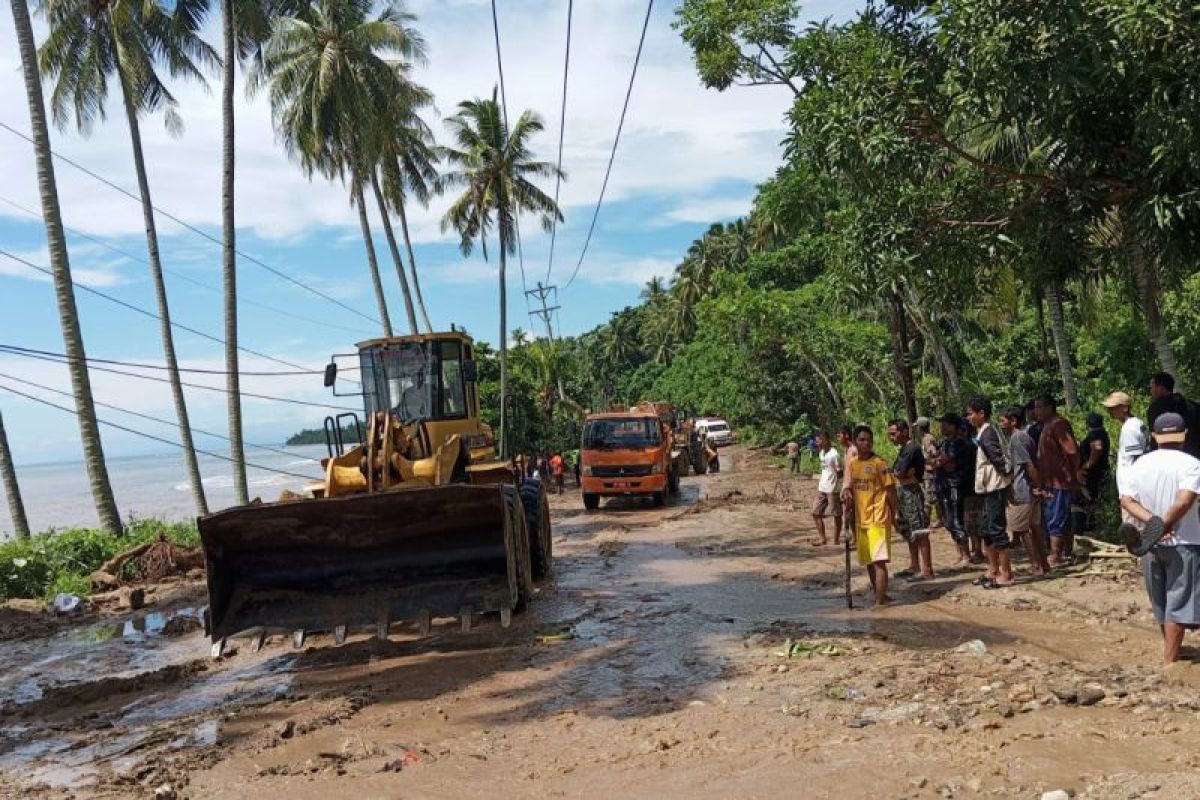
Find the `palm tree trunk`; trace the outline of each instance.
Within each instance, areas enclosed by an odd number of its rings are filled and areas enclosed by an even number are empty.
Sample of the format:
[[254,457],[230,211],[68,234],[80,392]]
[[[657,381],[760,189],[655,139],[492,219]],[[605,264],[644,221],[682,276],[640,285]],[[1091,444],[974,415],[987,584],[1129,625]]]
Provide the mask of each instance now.
[[[506,285],[506,242],[502,224],[500,228],[499,257],[499,335],[500,371],[500,393],[501,397],[500,414],[499,454],[501,459],[508,458],[507,437],[507,418],[508,404],[507,381],[507,308]],[[503,221],[503,210],[496,216]]]
[[21,495],[15,469],[4,426],[2,414],[0,414],[0,477],[2,477],[15,535],[20,539],[28,539],[30,535],[30,530]]
[[1148,257],[1140,243],[1130,242],[1127,246],[1140,296],[1139,300],[1148,333],[1161,369],[1174,376],[1179,384],[1179,373],[1177,361],[1163,323],[1159,298],[1161,290],[1157,261]]
[[1039,335],[1039,366],[1044,366],[1048,360],[1048,347],[1045,320],[1043,292],[1039,290],[1035,292],[1034,299],[1035,314]]
[[244,451],[242,417],[240,399],[240,381],[237,345],[238,337],[236,271],[236,241],[234,197],[235,154],[234,107],[235,67],[238,56],[235,38],[233,0],[222,0],[223,51],[222,102],[223,135],[222,150],[222,217],[223,239],[222,262],[227,409],[234,488],[236,501],[240,505],[249,504],[249,498]]
[[362,182],[358,172],[355,168],[351,174],[353,200],[358,210],[360,227],[364,240],[364,244],[367,254],[370,274],[381,320],[385,337],[393,337],[393,331],[387,307],[369,222],[365,206],[362,189]]
[[1061,280],[1056,278],[1047,283],[1046,294],[1050,308],[1050,327],[1062,379],[1066,405],[1072,409],[1078,408],[1078,399],[1073,372],[1069,338],[1066,331],[1063,301],[1063,289]]
[[162,271],[155,220],[146,170],[137,114],[126,76],[119,68],[118,73],[130,134],[146,234],[148,257],[160,319],[160,333],[185,461],[195,505],[198,515],[207,515],[208,509],[192,436],[184,392],[181,382],[171,326],[169,309]]
[[893,355],[902,390],[908,421],[912,422],[917,417],[914,382],[912,368],[908,352],[908,341],[906,315],[902,300],[898,292],[893,290],[889,304],[889,319],[892,336]]
[[378,207],[390,252],[401,287],[407,317],[411,334],[415,335],[419,333],[410,288],[404,272],[404,268],[392,227],[386,204],[377,177],[376,172],[373,168],[370,172],[370,180],[372,188]]
[[120,533],[122,526],[109,479],[94,407],[75,298],[50,148],[48,130],[33,33],[26,0],[10,0],[19,49],[30,116],[37,174],[56,298],[81,436],[83,454],[95,505],[101,526],[112,534]]
[[919,330],[929,344],[945,378],[946,388],[950,394],[956,401],[961,398],[961,387],[959,374],[951,354],[935,324],[928,316],[919,299],[918,294],[908,286],[908,305],[913,314],[913,318]]
[[427,333],[432,333],[433,329],[424,303],[419,281],[403,198],[398,198],[396,204],[410,267],[412,286],[420,313]]

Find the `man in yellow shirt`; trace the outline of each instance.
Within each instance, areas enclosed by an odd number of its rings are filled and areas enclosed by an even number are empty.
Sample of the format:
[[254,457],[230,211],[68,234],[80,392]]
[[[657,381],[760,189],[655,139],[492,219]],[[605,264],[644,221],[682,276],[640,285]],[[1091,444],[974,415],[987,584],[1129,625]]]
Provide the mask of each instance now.
[[850,465],[856,541],[860,564],[866,566],[875,592],[875,606],[885,606],[891,601],[887,594],[888,582],[887,564],[890,559],[890,534],[894,524],[896,510],[898,506],[895,481],[886,462],[873,452],[873,432],[868,426],[860,425],[854,430],[854,440],[858,455]]

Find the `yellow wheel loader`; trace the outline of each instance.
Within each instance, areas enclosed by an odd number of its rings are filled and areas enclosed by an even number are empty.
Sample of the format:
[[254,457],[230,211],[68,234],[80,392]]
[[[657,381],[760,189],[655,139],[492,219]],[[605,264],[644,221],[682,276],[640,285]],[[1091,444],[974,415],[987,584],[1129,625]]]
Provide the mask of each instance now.
[[[198,525],[206,562],[209,603],[207,630],[219,657],[229,636],[248,633],[256,650],[269,633],[291,633],[298,648],[309,632],[332,632],[339,645],[350,631],[365,628],[385,639],[393,622],[412,621],[426,634],[434,617],[459,617],[466,631],[475,615],[497,611],[504,626],[530,597],[534,581],[550,574],[551,532],[546,493],[538,480],[519,478],[511,463],[497,460],[492,432],[481,418],[472,339],[460,331],[378,339],[357,344],[357,368],[367,433],[354,413],[324,420],[329,457],[323,460],[325,478],[301,495],[286,493],[279,501],[235,507],[199,518]],[[347,446],[341,438],[348,421],[359,433],[359,443]],[[335,357],[325,371],[325,385],[333,388],[339,368]]]

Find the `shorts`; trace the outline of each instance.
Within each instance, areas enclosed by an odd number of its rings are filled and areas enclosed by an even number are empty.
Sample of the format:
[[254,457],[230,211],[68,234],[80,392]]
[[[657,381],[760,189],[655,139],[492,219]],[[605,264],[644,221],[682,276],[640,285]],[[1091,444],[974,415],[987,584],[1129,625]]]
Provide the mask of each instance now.
[[1069,489],[1057,488],[1050,489],[1051,497],[1044,502],[1044,522],[1046,534],[1052,537],[1061,536],[1069,532],[1071,525],[1071,499],[1072,493]]
[[1036,501],[1025,503],[1017,503],[1010,500],[1006,506],[1007,531],[1011,536],[1031,532],[1040,506]]
[[965,496],[963,521],[964,519],[964,527],[969,536],[980,536],[980,518],[983,509],[982,496],[972,493]]
[[857,529],[856,541],[859,563],[865,566],[877,563],[887,563],[890,559],[890,531],[885,527],[861,527]]
[[929,525],[925,510],[924,492],[919,484],[897,485],[898,508],[896,518],[897,531],[906,542],[912,541],[914,537],[919,538],[927,534]]
[[1155,621],[1160,624],[1168,622],[1186,625],[1200,625],[1200,607],[1196,595],[1200,588],[1200,546],[1189,545],[1155,547],[1142,557],[1146,588],[1152,607]]
[[944,525],[950,533],[953,541],[960,544],[967,542],[967,535],[963,520],[964,516],[964,497],[960,494],[957,486],[943,486],[939,491],[939,513]]
[[979,519],[979,534],[984,544],[995,550],[1006,550],[1011,546],[1007,531],[1005,517],[1005,512],[1007,501],[1007,489],[1001,490],[978,495],[981,501],[981,511]]
[[812,509],[812,515],[815,517],[822,517],[833,516],[839,519],[842,515],[842,503],[839,495],[835,492],[827,493],[823,492],[819,492],[814,502]]

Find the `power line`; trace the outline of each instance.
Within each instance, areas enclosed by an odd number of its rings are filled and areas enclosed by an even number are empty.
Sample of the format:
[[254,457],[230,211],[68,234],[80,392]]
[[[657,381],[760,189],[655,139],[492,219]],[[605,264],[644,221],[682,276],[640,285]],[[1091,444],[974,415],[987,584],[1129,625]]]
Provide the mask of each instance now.
[[[161,317],[155,313],[128,302],[71,278],[73,286],[149,318],[161,321]],[[237,350],[283,365],[310,373],[313,371],[302,366],[246,347],[238,346]],[[53,272],[49,269],[33,263],[23,258],[0,248],[0,255],[53,278]],[[226,344],[223,339],[172,320],[170,326],[222,345]]]
[[[182,449],[183,445],[168,439],[131,428],[104,419],[96,418],[99,423],[134,435]],[[48,406],[73,415],[78,415],[77,411],[21,391],[0,383],[0,389],[40,404]],[[265,471],[303,479],[309,481],[316,480],[315,476],[302,474],[249,462],[242,462],[247,466]],[[195,452],[232,463],[236,463],[236,459],[214,452],[196,449]]]
[[[164,371],[169,370],[169,366],[162,364],[153,364],[87,356],[82,359],[90,364],[95,363]],[[268,377],[294,376],[323,374],[324,370],[270,371],[242,371],[238,373],[243,376]],[[19,354],[33,354],[64,359],[68,358],[67,354],[7,344],[0,343],[0,351],[15,352]],[[178,367],[179,372],[216,375],[226,375],[228,371],[213,369]],[[344,368],[350,370],[359,369],[359,367],[352,366]]]
[[[306,291],[326,300],[377,325],[382,325],[380,321],[312,287],[300,282],[278,269],[239,250],[235,250],[236,254],[243,259]],[[51,150],[52,156],[135,201],[141,204],[141,198],[128,190],[109,180],[67,157]],[[169,213],[156,206],[152,206],[153,210],[165,218],[219,246],[224,246],[221,240]],[[0,128],[32,144],[33,138],[0,120]]]
[[[507,111],[507,103],[498,22],[497,10],[495,0],[491,0],[491,8],[501,99],[501,106],[506,140],[510,130]],[[522,291],[526,294],[525,299],[528,314],[530,308],[527,293],[527,285],[523,257],[523,249],[519,224],[520,208],[516,207],[514,217],[514,225],[517,241],[518,258],[522,284]],[[507,331],[503,334],[507,337]]]
[[[362,409],[336,405],[315,403],[294,399],[241,391],[240,396],[316,408],[358,412]],[[169,383],[169,379],[120,370],[108,367],[93,366],[88,367],[89,371],[97,371],[161,383]],[[7,350],[4,346],[0,346],[0,352],[9,352],[14,355],[53,363],[66,365],[72,363],[72,358],[58,358],[11,351]],[[181,386],[228,394],[228,389],[224,388],[186,382],[181,382]]]
[[[103,407],[151,421],[178,428],[178,422],[131,410],[112,404],[93,399],[95,405]],[[72,393],[5,373],[0,372],[0,377],[15,381],[21,384],[72,398]],[[248,447],[283,455],[294,457],[299,454],[268,446],[245,443]],[[191,432],[216,438],[226,441],[232,441],[228,436],[194,427],[188,427]],[[317,464],[319,459],[308,459]]]
[[581,255],[570,278],[564,286],[564,290],[570,287],[577,275],[582,265],[595,229],[611,173],[638,69],[653,6],[654,0],[648,0],[647,9],[623,106],[601,190]]
[[[236,302],[265,310],[310,324],[320,325],[360,335],[365,333],[369,335],[374,335],[373,331],[348,327],[306,316],[282,309],[239,295]],[[73,235],[91,242],[119,255],[148,265],[146,258],[130,252],[114,245],[102,239],[72,227],[64,225],[64,229]],[[162,271],[179,279],[218,294],[223,294],[221,289],[192,277],[181,271],[163,267]],[[38,220],[44,219],[41,214],[9,198],[0,195],[0,201]]]
[[[567,102],[567,94],[571,44],[571,32],[573,9],[573,0],[568,0],[568,7],[565,54],[563,74],[563,85],[560,118],[560,127],[558,145],[556,182],[554,198],[555,209],[558,209],[562,174],[563,149],[565,128],[565,118]],[[552,225],[546,281],[549,285],[553,265],[558,216],[556,213],[552,218]]]

